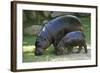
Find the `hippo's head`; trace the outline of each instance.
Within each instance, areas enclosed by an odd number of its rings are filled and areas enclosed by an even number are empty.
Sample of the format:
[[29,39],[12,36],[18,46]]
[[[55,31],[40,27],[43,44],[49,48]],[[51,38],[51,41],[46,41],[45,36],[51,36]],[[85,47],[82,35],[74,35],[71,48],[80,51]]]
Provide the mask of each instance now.
[[38,37],[36,40],[35,45],[36,49],[35,47],[35,55],[40,56],[38,55],[42,55],[45,50],[49,45],[50,43],[47,38],[43,37]]

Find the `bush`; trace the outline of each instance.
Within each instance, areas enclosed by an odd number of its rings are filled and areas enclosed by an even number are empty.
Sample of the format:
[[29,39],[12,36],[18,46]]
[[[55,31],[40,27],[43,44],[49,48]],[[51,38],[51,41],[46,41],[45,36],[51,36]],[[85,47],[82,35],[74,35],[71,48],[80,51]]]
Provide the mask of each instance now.
[[41,30],[42,26],[40,25],[34,25],[24,28],[24,35],[35,35]]

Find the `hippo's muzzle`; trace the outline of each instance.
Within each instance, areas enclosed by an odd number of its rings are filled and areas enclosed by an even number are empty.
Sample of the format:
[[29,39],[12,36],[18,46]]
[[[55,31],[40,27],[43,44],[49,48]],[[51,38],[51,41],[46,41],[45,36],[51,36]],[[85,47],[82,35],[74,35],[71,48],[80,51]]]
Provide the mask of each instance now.
[[36,48],[35,53],[36,56],[39,56],[43,54],[43,50],[39,48]]

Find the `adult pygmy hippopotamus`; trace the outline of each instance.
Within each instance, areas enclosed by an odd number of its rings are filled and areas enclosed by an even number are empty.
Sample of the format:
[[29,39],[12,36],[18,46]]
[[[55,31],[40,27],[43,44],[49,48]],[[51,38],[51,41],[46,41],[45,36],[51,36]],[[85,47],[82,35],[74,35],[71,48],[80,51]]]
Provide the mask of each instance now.
[[78,46],[79,46],[77,53],[79,53],[84,46],[85,52],[86,54],[87,52],[87,47],[85,39],[85,36],[83,32],[79,31],[73,31],[75,32],[71,32],[67,34],[62,38],[57,47],[59,51],[59,54],[65,54],[64,49],[66,46],[69,54],[70,52],[71,54],[73,47]]
[[35,55],[42,55],[44,50],[50,46],[52,43],[55,49],[55,53],[58,54],[57,51],[58,53],[57,46],[57,45],[63,36],[68,33],[74,31],[82,31],[83,29],[82,24],[79,18],[75,16],[71,15],[67,15],[63,16],[60,16],[54,19],[53,19],[46,24],[45,25],[42,29],[37,36],[37,38],[35,44],[35,48],[36,46],[35,51]]

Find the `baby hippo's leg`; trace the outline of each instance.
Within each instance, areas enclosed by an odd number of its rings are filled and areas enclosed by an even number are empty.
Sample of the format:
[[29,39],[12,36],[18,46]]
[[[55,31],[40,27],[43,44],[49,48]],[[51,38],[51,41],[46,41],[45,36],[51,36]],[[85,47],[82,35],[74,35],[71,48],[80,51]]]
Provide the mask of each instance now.
[[80,53],[80,52],[82,49],[82,45],[79,45],[78,51],[75,53]]
[[85,40],[82,42],[82,46],[84,47],[85,53],[88,53],[87,46]]
[[87,46],[85,42],[84,45],[85,53],[88,53]]
[[85,42],[83,44],[79,45],[79,48],[77,52],[75,53],[80,53],[80,52],[82,49],[83,46],[85,50],[85,53],[89,52],[87,50],[87,46]]

